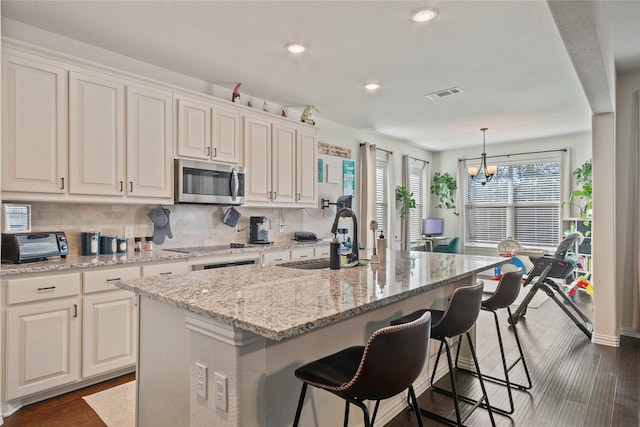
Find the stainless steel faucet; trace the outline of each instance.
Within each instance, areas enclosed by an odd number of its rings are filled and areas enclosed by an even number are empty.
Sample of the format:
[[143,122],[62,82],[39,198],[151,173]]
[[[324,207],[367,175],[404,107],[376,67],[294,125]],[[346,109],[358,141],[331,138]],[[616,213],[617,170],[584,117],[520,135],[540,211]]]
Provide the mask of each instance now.
[[337,233],[339,219],[343,217],[351,217],[353,224],[353,233],[352,250],[351,254],[347,254],[347,258],[350,263],[359,260],[358,228],[356,215],[352,209],[346,207],[342,207],[337,211],[331,231],[333,234]]

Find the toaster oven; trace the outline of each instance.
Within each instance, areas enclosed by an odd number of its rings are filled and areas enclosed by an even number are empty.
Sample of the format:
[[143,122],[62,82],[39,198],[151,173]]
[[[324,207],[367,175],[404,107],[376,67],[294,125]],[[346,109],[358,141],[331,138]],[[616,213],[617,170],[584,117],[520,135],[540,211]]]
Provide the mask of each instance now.
[[24,233],[2,233],[2,242],[1,259],[3,263],[19,263],[45,260],[49,257],[59,256],[65,258],[68,254],[68,243],[64,232],[26,232]]

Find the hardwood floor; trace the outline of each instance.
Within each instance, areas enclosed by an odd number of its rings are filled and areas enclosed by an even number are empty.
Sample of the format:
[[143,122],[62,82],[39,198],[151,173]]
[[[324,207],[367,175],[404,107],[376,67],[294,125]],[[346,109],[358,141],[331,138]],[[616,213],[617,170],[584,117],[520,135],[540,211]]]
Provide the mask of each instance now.
[[[495,414],[496,426],[557,426],[561,427],[578,426],[600,427],[613,426],[639,426],[640,360],[640,340],[623,337],[620,349],[592,344],[553,301],[548,300],[538,309],[529,308],[525,319],[520,320],[517,326],[526,355],[534,387],[528,392],[514,391],[515,413],[510,417]],[[80,397],[132,380],[133,374],[25,407],[4,421],[4,427],[33,427],[56,426],[89,427],[105,425]],[[500,360],[492,314],[481,313],[477,325],[477,351],[483,372],[497,376],[501,373]],[[449,398],[427,390],[419,399],[420,404],[446,416],[452,416],[453,404]],[[506,312],[501,314],[501,323],[508,359],[513,360],[517,351],[511,332],[507,327]],[[406,410],[387,423],[386,427],[417,427],[413,412]],[[487,383],[491,404],[503,407],[507,406],[506,393],[503,388]],[[478,409],[468,418],[467,425],[483,427],[490,425],[486,410]],[[468,376],[461,376],[458,383],[470,394],[477,392],[477,384]],[[524,374],[519,366],[512,371],[512,379],[517,382],[524,381]],[[588,299],[578,294],[582,306],[589,310]],[[425,426],[435,426],[440,424],[424,417]],[[463,409],[468,410],[468,406],[462,403]]]

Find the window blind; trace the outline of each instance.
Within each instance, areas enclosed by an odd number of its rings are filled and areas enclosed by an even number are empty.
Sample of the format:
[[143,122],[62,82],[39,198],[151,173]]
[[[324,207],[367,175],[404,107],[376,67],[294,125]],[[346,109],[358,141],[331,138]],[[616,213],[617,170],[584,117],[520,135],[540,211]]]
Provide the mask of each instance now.
[[376,219],[378,226],[378,231],[383,231],[386,236],[389,236],[388,229],[388,210],[389,205],[388,196],[388,162],[386,157],[379,156],[376,160]]
[[483,186],[467,177],[465,199],[465,223],[468,243],[496,244],[508,237],[512,237],[524,246],[553,247],[558,245],[560,236],[561,186],[561,168],[560,153],[550,158],[548,154],[543,158],[527,158],[523,156],[516,160],[511,158],[501,164],[497,162],[498,170],[492,181]]
[[418,164],[411,164],[409,167],[409,190],[413,195],[416,205],[415,209],[410,210],[409,221],[410,242],[415,242],[422,236],[422,221],[425,201],[424,198],[424,187],[425,183],[424,176],[424,167],[422,163]]

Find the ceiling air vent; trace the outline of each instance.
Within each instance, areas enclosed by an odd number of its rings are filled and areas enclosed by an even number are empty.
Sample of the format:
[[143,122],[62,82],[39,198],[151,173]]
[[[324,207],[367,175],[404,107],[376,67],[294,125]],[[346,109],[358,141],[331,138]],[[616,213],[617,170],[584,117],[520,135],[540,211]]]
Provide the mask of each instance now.
[[427,99],[434,100],[452,95],[458,94],[463,92],[460,88],[456,87],[455,87],[447,89],[443,90],[442,90],[427,94],[425,96]]

